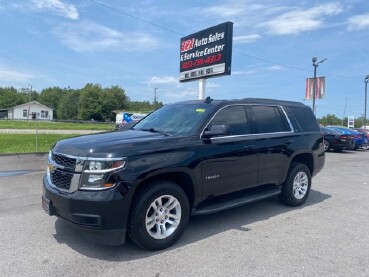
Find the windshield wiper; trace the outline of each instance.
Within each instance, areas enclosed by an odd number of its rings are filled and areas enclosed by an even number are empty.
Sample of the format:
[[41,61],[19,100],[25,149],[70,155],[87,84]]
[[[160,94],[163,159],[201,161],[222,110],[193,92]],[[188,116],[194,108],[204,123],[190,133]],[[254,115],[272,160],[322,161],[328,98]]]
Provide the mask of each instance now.
[[146,129],[138,129],[138,130],[151,132],[154,133],[159,133],[165,136],[169,136],[169,134],[160,130],[153,128],[148,128]]

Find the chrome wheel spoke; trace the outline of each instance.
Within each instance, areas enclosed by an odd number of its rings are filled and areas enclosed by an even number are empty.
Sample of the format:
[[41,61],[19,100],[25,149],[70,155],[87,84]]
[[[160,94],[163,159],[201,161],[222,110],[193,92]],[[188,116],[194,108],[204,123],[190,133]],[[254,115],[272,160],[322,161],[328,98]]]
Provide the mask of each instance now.
[[293,183],[293,195],[294,195],[296,199],[301,199],[305,196],[308,189],[309,181],[307,174],[304,172],[298,172],[295,177]]
[[148,234],[155,239],[165,239],[174,233],[179,225],[181,221],[181,204],[176,198],[171,195],[162,195],[154,200],[150,205],[146,213],[145,223]]

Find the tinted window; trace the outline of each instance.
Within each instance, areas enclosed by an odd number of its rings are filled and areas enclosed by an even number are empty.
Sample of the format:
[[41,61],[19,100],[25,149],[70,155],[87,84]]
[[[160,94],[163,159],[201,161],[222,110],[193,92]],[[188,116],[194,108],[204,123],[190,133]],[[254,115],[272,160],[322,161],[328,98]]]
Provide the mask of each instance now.
[[306,107],[307,108],[289,107],[290,110],[297,121],[302,131],[320,131],[319,126],[315,117],[311,109]]
[[228,125],[229,127],[229,135],[240,135],[247,134],[249,133],[247,124],[247,120],[245,112],[244,106],[239,105],[233,106],[227,107],[219,111],[216,115],[212,120],[206,129],[210,130],[211,126],[216,125]]
[[268,133],[279,132],[290,131],[290,130],[285,123],[285,121],[277,107],[269,106],[262,106],[256,105],[258,106],[250,106],[250,109],[254,124],[255,124],[255,133]]

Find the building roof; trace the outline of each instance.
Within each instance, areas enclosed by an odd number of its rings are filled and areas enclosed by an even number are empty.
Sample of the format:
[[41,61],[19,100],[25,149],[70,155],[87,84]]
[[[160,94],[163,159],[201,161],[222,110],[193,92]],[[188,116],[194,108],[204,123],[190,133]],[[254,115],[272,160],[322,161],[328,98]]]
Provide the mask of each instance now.
[[15,106],[9,109],[12,109],[24,106],[29,106],[30,104],[34,104],[42,106],[47,108],[53,110],[53,109],[47,106],[36,101],[33,101],[29,102]]

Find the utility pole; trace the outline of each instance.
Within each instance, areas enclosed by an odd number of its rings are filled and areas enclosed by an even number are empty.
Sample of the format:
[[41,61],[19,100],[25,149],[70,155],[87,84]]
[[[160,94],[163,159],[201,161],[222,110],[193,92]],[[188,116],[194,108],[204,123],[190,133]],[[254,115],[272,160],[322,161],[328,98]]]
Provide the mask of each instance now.
[[30,112],[31,98],[32,89],[32,85],[30,85],[29,94],[29,103],[27,115],[27,120],[28,122]]
[[157,92],[158,88],[154,88],[154,107],[156,110],[157,106],[157,99],[158,101]]
[[366,125],[367,119],[367,85],[369,81],[369,75],[367,75],[364,80],[365,84],[365,102],[364,117],[364,127],[366,130],[367,123]]
[[328,59],[326,58],[318,62],[315,61],[317,61],[317,57],[313,57],[312,59],[314,70],[314,79],[313,96],[313,107],[312,107],[314,115],[316,115],[315,102],[316,98],[317,80],[317,76],[316,78],[318,64],[322,63]]

